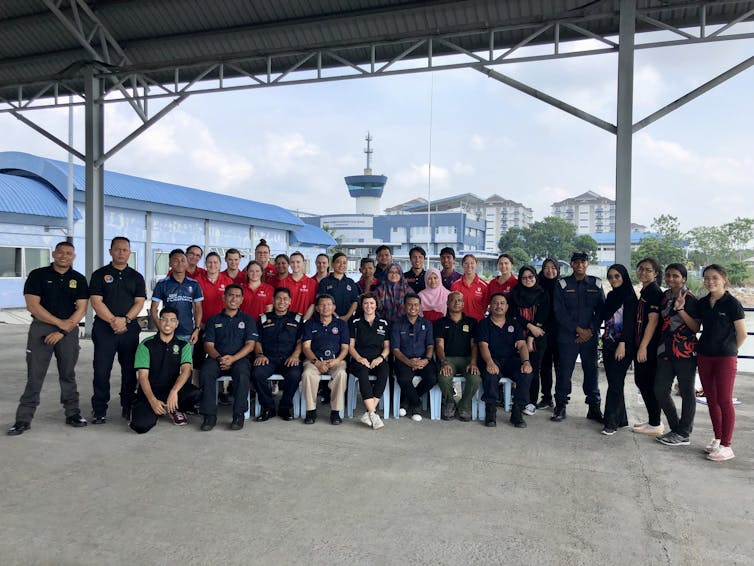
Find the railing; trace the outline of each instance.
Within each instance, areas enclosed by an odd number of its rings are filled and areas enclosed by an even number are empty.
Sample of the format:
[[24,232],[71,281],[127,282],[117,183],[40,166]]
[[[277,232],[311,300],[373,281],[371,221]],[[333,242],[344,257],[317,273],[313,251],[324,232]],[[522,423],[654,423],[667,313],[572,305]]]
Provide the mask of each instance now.
[[[739,354],[738,357],[740,359],[754,359],[754,355],[745,355]],[[745,312],[754,312],[754,307],[743,307]],[[747,335],[750,336],[754,336],[754,331],[748,331],[747,329]]]

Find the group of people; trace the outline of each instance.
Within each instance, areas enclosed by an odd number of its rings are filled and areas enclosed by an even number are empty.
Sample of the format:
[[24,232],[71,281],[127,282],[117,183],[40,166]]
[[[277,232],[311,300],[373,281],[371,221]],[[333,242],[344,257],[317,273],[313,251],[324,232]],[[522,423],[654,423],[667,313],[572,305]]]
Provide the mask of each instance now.
[[[546,258],[539,272],[529,264],[513,274],[514,257],[502,253],[498,259],[499,276],[486,283],[476,272],[476,257],[466,253],[457,272],[453,248],[441,249],[441,269],[426,266],[426,251],[418,245],[410,250],[411,268],[404,273],[386,244],[377,248],[374,258],[361,259],[358,282],[346,276],[347,258],[341,253],[317,256],[314,276],[305,275],[305,257],[299,252],[272,257],[264,239],[255,247],[255,256],[242,271],[240,250],[208,253],[201,269],[202,247],[195,245],[169,252],[170,272],[153,290],[149,312],[158,333],[140,342],[138,317],[147,298],[144,278],[128,265],[130,241],[116,236],[110,246],[111,263],[94,272],[89,282],[71,267],[76,254],[72,244],[61,241],[54,250],[52,265],[31,271],[23,291],[32,318],[27,345],[28,380],[9,436],[29,430],[52,354],[57,360],[67,425],[83,427],[74,371],[78,355],[78,326],[90,301],[96,315],[92,331],[94,350],[92,424],[106,424],[110,393],[110,378],[116,353],[121,369],[120,407],[134,432],[146,433],[166,414],[177,424],[187,424],[186,412],[199,412],[202,431],[216,427],[218,406],[227,396],[218,387],[219,378],[230,375],[233,391],[231,430],[242,430],[253,386],[262,411],[255,420],[294,419],[293,398],[300,389],[306,403],[305,424],[317,422],[317,404],[323,382],[330,399],[330,423],[340,425],[349,373],[356,377],[365,409],[360,421],[375,430],[385,426],[376,409],[393,375],[401,393],[400,414],[422,421],[421,397],[438,384],[442,394],[441,419],[471,420],[471,401],[482,387],[486,426],[495,426],[503,377],[516,383],[510,421],[517,429],[526,427],[524,416],[552,407],[552,422],[565,421],[576,358],[581,357],[588,418],[602,423],[605,436],[628,425],[623,393],[625,377],[631,363],[647,412],[647,421],[632,426],[634,432],[652,435],[669,446],[688,445],[695,412],[694,375],[698,366],[716,436],[706,449],[711,460],[733,459],[731,444],[735,415],[731,399],[738,351],[746,336],[742,306],[726,291],[727,275],[723,266],[709,265],[703,273],[707,295],[699,300],[685,288],[686,267],[675,263],[665,267],[666,292],[659,287],[660,266],[649,257],[636,266],[642,289],[637,298],[626,267],[616,263],[606,271],[611,290],[605,298],[600,279],[587,274],[588,256],[577,252],[570,259],[572,274],[561,278],[558,260]],[[598,347],[601,339],[608,386],[603,415],[598,380]],[[669,390],[677,378],[683,407],[679,418]],[[276,407],[272,382],[281,382],[282,396]],[[453,384],[456,375],[465,378],[459,400]],[[665,431],[660,419],[664,411],[670,430]]]

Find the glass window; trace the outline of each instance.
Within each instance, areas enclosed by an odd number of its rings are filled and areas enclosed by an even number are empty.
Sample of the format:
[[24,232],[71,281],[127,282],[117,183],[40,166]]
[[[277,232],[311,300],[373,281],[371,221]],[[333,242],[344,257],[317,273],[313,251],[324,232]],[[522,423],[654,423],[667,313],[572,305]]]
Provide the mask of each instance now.
[[155,277],[160,278],[164,277],[169,270],[169,252],[154,252]]
[[0,277],[21,277],[21,270],[22,266],[21,257],[21,248],[2,247],[0,250]]
[[129,257],[127,264],[130,267],[136,270],[137,270],[137,252],[133,251],[132,251]]
[[50,262],[50,251],[46,248],[25,248],[24,253],[25,259],[24,276],[27,276],[34,269],[48,265]]

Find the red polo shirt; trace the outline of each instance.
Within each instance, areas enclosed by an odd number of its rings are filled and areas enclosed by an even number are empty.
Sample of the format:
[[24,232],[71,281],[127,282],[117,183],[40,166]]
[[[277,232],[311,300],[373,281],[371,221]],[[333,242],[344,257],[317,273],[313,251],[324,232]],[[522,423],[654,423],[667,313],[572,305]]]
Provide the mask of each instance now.
[[234,281],[224,273],[219,273],[218,277],[214,283],[209,280],[206,272],[196,279],[201,286],[204,297],[202,312],[202,323],[205,324],[209,317],[220,313],[225,308],[223,297],[226,287]]
[[252,317],[257,321],[261,314],[265,312],[267,305],[272,305],[273,301],[274,289],[272,286],[262,282],[256,290],[252,290],[248,285],[244,286],[244,298],[241,306],[241,310]]
[[507,297],[513,289],[518,283],[517,277],[511,275],[505,282],[501,284],[498,282],[498,278],[493,279],[488,285],[488,298],[492,296],[492,294],[497,293],[502,293]]
[[459,291],[464,297],[464,314],[477,320],[478,321],[483,319],[488,306],[488,285],[477,276],[476,274],[474,279],[469,286],[464,277],[454,282],[451,286],[451,291]]
[[297,283],[294,279],[292,275],[290,275],[276,286],[281,287],[285,287],[289,289],[291,293],[291,300],[290,311],[304,315],[311,305],[315,302],[318,284],[314,278],[303,275]]

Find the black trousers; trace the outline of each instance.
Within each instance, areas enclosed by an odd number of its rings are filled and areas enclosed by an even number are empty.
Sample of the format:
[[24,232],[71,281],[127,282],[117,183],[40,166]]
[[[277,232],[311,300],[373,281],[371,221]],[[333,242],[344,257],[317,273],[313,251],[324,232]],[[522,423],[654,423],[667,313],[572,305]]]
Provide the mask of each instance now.
[[647,411],[648,417],[648,421],[651,426],[659,426],[661,423],[661,411],[659,402],[655,394],[655,378],[657,370],[657,357],[649,354],[645,363],[634,362],[634,376],[635,384],[639,389]]
[[[546,342],[545,347],[540,365],[539,377],[542,399],[546,401],[552,401],[553,397],[553,386],[555,382],[553,378],[553,370],[556,377],[559,372],[559,355],[557,335],[557,328],[545,334]],[[532,396],[532,403],[536,399]]]
[[[547,337],[543,336],[534,340],[534,351],[529,352],[529,359],[532,367],[531,382],[529,389],[529,395],[530,403],[536,404],[539,396],[540,386],[540,369],[542,364],[542,360],[546,349]],[[543,397],[545,396],[543,387]]]
[[268,378],[274,374],[278,374],[282,376],[284,380],[282,389],[283,393],[278,408],[290,410],[293,408],[293,399],[296,392],[299,388],[303,367],[300,362],[298,366],[285,366],[285,359],[270,359],[267,365],[253,366],[252,371],[252,379],[259,403],[262,409],[274,409],[275,405],[271,390],[271,385]]
[[[661,408],[665,415],[671,430],[682,436],[687,437],[691,434],[697,405],[695,387],[696,358],[662,358],[658,358],[655,382],[655,395]],[[676,406],[671,394],[671,390],[674,377],[677,377],[681,399],[681,418],[678,417]]]
[[603,360],[608,387],[606,397],[604,411],[604,424],[605,428],[617,429],[621,426],[627,426],[628,421],[625,404],[624,389],[626,375],[632,360],[631,351],[620,362],[615,359],[616,343],[605,340],[603,344]]
[[487,404],[498,404],[500,400],[500,390],[499,381],[502,377],[506,377],[512,380],[516,386],[513,393],[513,402],[519,406],[524,407],[530,403],[529,393],[530,389],[530,382],[532,378],[532,373],[521,373],[520,368],[521,363],[520,358],[511,358],[501,359],[493,358],[493,360],[500,370],[500,374],[490,374],[487,370],[487,364],[482,360],[480,368],[482,375],[483,399]]
[[140,328],[136,320],[127,326],[127,331],[123,334],[115,334],[108,323],[96,317],[92,329],[92,340],[94,348],[93,361],[93,395],[91,399],[94,416],[106,416],[110,395],[110,380],[116,354],[121,370],[120,404],[122,408],[129,409],[135,397],[136,391],[136,372],[134,368],[135,353],[139,343]]
[[[137,393],[131,409],[131,420],[129,425],[131,429],[140,434],[144,434],[153,428],[156,424],[159,417],[153,410],[149,402],[143,392],[140,389]],[[184,412],[193,408],[200,396],[200,390],[188,381],[178,392],[178,410]],[[153,391],[156,398],[165,401],[171,389]]]
[[200,372],[200,382],[202,393],[200,408],[200,413],[204,415],[217,415],[217,379],[223,375],[230,375],[233,381],[234,393],[232,411],[234,415],[243,414],[248,410],[248,399],[250,388],[251,365],[248,357],[244,357],[233,364],[229,370],[221,370],[219,363],[215,359],[206,358]]
[[[437,373],[437,367],[433,361],[429,361],[427,365],[421,370],[414,370],[396,358],[395,363],[396,379],[401,389],[402,396],[407,406],[411,411],[420,409],[421,405],[421,396],[427,393],[438,382]],[[416,388],[413,385],[413,379],[414,375],[421,377],[421,381]]]
[[[361,396],[364,400],[372,398],[382,398],[389,378],[389,365],[387,361],[384,361],[374,368],[370,369],[360,363],[352,361],[349,366],[349,373],[353,374],[358,380],[358,384]],[[369,381],[369,375],[375,375],[375,381]]]

